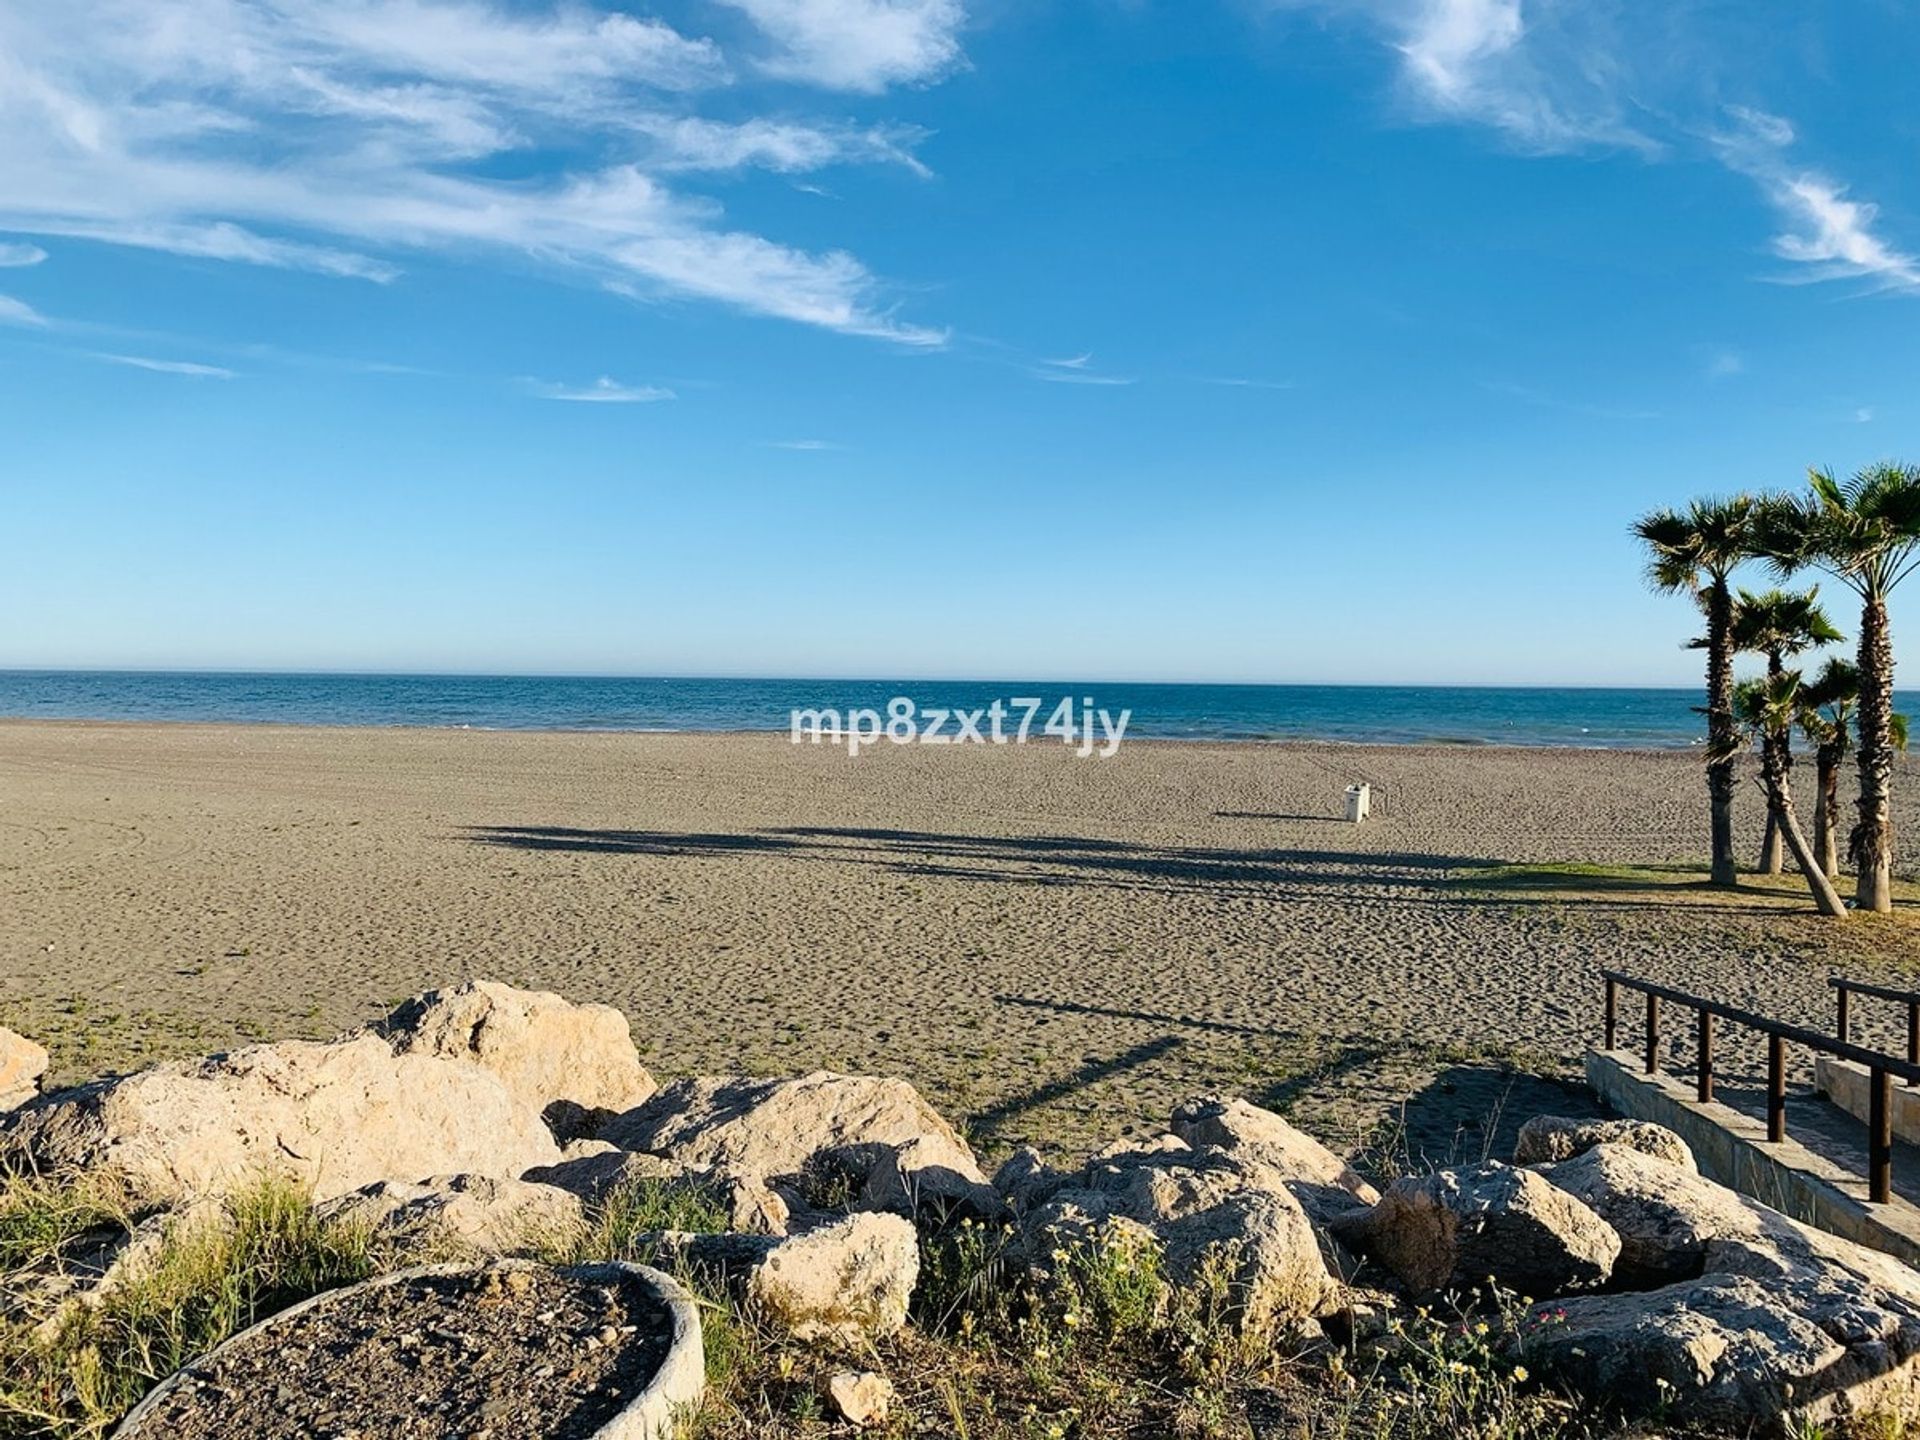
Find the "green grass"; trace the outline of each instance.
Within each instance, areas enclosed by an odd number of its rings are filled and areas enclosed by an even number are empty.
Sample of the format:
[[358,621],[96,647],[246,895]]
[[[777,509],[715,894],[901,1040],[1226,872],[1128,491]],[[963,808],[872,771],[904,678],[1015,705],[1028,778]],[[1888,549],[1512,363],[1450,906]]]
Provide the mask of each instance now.
[[[833,1417],[827,1381],[848,1364],[885,1373],[899,1394],[892,1418],[867,1434],[886,1440],[938,1434],[965,1440],[1327,1440],[1584,1440],[1602,1434],[1679,1435],[1670,1429],[1620,1432],[1574,1408],[1528,1373],[1523,1309],[1506,1297],[1396,1320],[1379,1344],[1359,1343],[1295,1359],[1288,1347],[1240,1333],[1228,1257],[1177,1286],[1165,1285],[1156,1248],[1123,1227],[1089,1232],[1030,1266],[1009,1227],[964,1222],[922,1235],[923,1273],[909,1329],[851,1355],[789,1343],[707,1277],[685,1276],[701,1305],[709,1386],[706,1402],[687,1422],[685,1440],[828,1440],[848,1433]],[[320,1221],[304,1191],[281,1181],[236,1194],[212,1221],[170,1230],[146,1271],[72,1315],[49,1336],[0,1320],[0,1440],[97,1440],[156,1382],[252,1322],[316,1292],[358,1281],[394,1262],[359,1228]],[[15,1268],[46,1266],[77,1240],[127,1217],[88,1185],[19,1178],[0,1185],[0,1245]],[[657,1229],[713,1229],[726,1218],[711,1198],[682,1186],[643,1181],[611,1195],[569,1257],[626,1258]],[[1906,1431],[1884,1426],[1805,1432],[1810,1440],[1900,1440]]]
[[[268,1182],[238,1193],[226,1202],[221,1214],[171,1229],[148,1267],[88,1306],[73,1308],[51,1334],[40,1334],[23,1322],[0,1326],[0,1440],[102,1436],[153,1384],[252,1323],[314,1293],[366,1278],[375,1268],[371,1244],[363,1230],[319,1221],[305,1192],[286,1182]],[[9,1181],[1,1207],[14,1258],[43,1264],[74,1236],[78,1216],[101,1216],[87,1187],[33,1179]]]

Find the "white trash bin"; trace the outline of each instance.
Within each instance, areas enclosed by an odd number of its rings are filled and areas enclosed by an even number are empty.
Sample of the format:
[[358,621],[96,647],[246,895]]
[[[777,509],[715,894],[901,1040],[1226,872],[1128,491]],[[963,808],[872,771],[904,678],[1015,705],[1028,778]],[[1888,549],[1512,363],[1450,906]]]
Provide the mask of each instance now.
[[1351,823],[1358,823],[1368,818],[1370,814],[1371,796],[1370,786],[1364,783],[1350,785],[1346,791],[1346,820]]

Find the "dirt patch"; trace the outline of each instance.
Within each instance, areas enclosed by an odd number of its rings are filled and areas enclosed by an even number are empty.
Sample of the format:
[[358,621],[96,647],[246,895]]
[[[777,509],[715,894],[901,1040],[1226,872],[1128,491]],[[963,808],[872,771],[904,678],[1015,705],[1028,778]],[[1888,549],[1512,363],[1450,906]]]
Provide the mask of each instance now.
[[200,1440],[245,1435],[261,1440],[421,1440],[425,1437],[543,1437],[547,1440],[585,1440],[627,1406],[651,1382],[669,1351],[673,1327],[668,1310],[638,1282],[589,1281],[555,1270],[516,1267],[419,1278],[339,1294],[190,1370],[179,1387],[141,1421],[137,1436]]

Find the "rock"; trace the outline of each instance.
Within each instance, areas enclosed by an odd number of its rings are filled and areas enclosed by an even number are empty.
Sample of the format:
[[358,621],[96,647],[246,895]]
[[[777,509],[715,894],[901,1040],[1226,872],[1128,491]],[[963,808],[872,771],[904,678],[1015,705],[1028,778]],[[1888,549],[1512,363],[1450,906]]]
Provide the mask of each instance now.
[[809,1178],[829,1170],[844,1177],[853,1202],[901,1205],[908,1197],[935,1199],[945,1203],[998,1204],[970,1149],[908,1083],[899,1079],[842,1076],[819,1072],[798,1079],[698,1078],[671,1083],[645,1104],[605,1125],[600,1135],[626,1149],[663,1155],[687,1164],[806,1189]]
[[579,1199],[555,1186],[473,1175],[434,1176],[422,1182],[379,1181],[320,1206],[319,1217],[365,1227],[375,1237],[398,1245],[417,1263],[540,1252],[555,1241],[563,1242],[579,1233],[584,1217]]
[[1022,1217],[1050,1201],[1070,1177],[1049,1167],[1038,1150],[1031,1146],[1023,1146],[1015,1151],[997,1170],[992,1181],[993,1187],[1017,1217]]
[[911,1217],[933,1213],[943,1220],[961,1215],[985,1221],[1000,1217],[1007,1208],[996,1188],[982,1179],[975,1179],[955,1167],[945,1141],[922,1136],[897,1146],[880,1148],[867,1169],[857,1208],[895,1213]]
[[1590,1197],[1598,1213],[1622,1230],[1626,1257],[1646,1273],[1695,1271],[1698,1276],[1646,1293],[1572,1299],[1550,1308],[1528,1348],[1543,1370],[1579,1390],[1659,1413],[1674,1422],[1744,1432],[1796,1426],[1803,1430],[1855,1415],[1920,1416],[1920,1273],[1886,1255],[1801,1224],[1709,1180],[1616,1145],[1606,1145],[1541,1173]]
[[522,1179],[567,1190],[593,1209],[600,1209],[620,1190],[651,1184],[696,1195],[717,1210],[728,1230],[754,1234],[785,1235],[791,1215],[780,1196],[756,1179],[737,1177],[722,1171],[689,1167],[664,1157],[624,1151],[608,1145],[604,1151],[593,1151],[528,1171]]
[[918,1239],[912,1223],[895,1215],[858,1213],[797,1236],[773,1237],[730,1234],[694,1235],[670,1233],[657,1237],[657,1259],[704,1271],[727,1284],[765,1321],[803,1342],[855,1347],[895,1333],[903,1327],[919,1270]]
[[1172,1132],[1192,1147],[1210,1146],[1259,1162],[1286,1177],[1287,1189],[1317,1223],[1325,1224],[1358,1206],[1376,1205],[1380,1193],[1332,1152],[1282,1119],[1241,1099],[1209,1096],[1186,1101],[1173,1111]]
[[824,1342],[854,1345],[895,1334],[905,1325],[910,1299],[919,1274],[918,1239],[912,1223],[898,1216],[857,1213],[839,1222],[777,1243],[749,1277],[745,1293],[761,1314],[802,1342]]
[[1805,1312],[1805,1296],[1737,1275],[1715,1275],[1645,1293],[1584,1297],[1565,1302],[1540,1329],[1528,1352],[1541,1371],[1578,1392],[1636,1412],[1659,1415],[1668,1423],[1709,1428],[1712,1433],[1778,1432],[1790,1420],[1805,1428],[1848,1416],[1911,1415],[1916,1407],[1915,1317],[1856,1303],[1838,1334],[1831,1313],[1823,1325]]
[[335,1042],[296,1041],[250,1047],[226,1055],[173,1063],[53,1096],[0,1118],[0,1167],[27,1165],[45,1172],[90,1171],[123,1184],[135,1207],[162,1207],[189,1197],[225,1192],[265,1175],[282,1175],[311,1187],[315,1200],[328,1200],[382,1179],[414,1181],[425,1175],[468,1173],[511,1179],[560,1155],[537,1110],[519,1102],[494,1075],[478,1066],[425,1054],[396,1054],[383,1038],[363,1034]]
[[0,1026],[0,1112],[14,1109],[31,1101],[39,1092],[39,1081],[49,1067],[49,1055],[42,1046],[12,1031]]
[[841,1371],[832,1376],[828,1384],[828,1393],[841,1417],[858,1429],[884,1423],[890,1412],[895,1395],[895,1388],[885,1377],[873,1372]]
[[1112,1148],[1095,1157],[1080,1174],[1067,1178],[1048,1201],[1026,1216],[1022,1248],[1032,1263],[1042,1264],[1059,1245],[1095,1239],[1152,1244],[1160,1253],[1168,1280],[1188,1286],[1223,1268],[1230,1290],[1232,1318],[1245,1329],[1266,1334],[1288,1321],[1324,1311],[1338,1293],[1313,1227],[1279,1171],[1211,1147],[1196,1150],[1171,1135],[1133,1149]]
[[518,1100],[545,1114],[561,1139],[589,1135],[600,1123],[643,1103],[658,1087],[640,1062],[625,1015],[606,1005],[576,1005],[555,994],[520,990],[497,982],[474,981],[450,990],[428,992],[404,1003],[376,1027],[399,1055],[420,1054],[471,1061],[494,1073]]
[[1563,1161],[1580,1156],[1603,1144],[1619,1145],[1688,1171],[1696,1170],[1694,1156],[1684,1140],[1672,1130],[1651,1122],[1627,1119],[1599,1121],[1579,1121],[1551,1115],[1534,1117],[1525,1123],[1518,1133],[1513,1163],[1520,1166]]
[[1621,1238],[1593,1211],[1539,1174],[1490,1161],[1482,1165],[1398,1180],[1372,1209],[1337,1227],[1341,1236],[1373,1256],[1416,1292],[1465,1291],[1490,1279],[1529,1296],[1549,1296],[1605,1283],[1621,1251]]
[[1725,1237],[1758,1237],[1764,1227],[1743,1197],[1696,1174],[1620,1143],[1602,1143],[1572,1159],[1543,1167],[1537,1172],[1596,1212],[1620,1236],[1619,1278],[1639,1286],[1664,1284],[1702,1274],[1709,1241]]

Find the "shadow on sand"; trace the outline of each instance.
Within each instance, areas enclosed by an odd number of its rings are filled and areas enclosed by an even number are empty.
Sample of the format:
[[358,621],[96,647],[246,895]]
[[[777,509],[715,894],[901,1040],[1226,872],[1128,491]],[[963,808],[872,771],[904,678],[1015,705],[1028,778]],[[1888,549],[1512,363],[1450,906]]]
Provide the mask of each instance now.
[[1249,898],[1310,897],[1365,890],[1374,903],[1466,907],[1578,906],[1590,909],[1672,909],[1700,913],[1782,912],[1810,905],[1797,879],[1745,879],[1733,890],[1713,890],[1695,866],[1514,865],[1486,857],[1413,852],[1148,845],[1104,838],[1065,836],[982,836],[884,828],[796,827],[736,832],[704,832],[521,825],[470,827],[462,833],[476,844],[537,852],[670,857],[772,854],[795,860],[871,866],[898,874],[1037,886],[1099,887]]
[[789,858],[874,866],[903,874],[1034,885],[1064,885],[1199,891],[1240,896],[1271,895],[1275,887],[1309,892],[1327,888],[1399,889],[1434,886],[1453,871],[1492,864],[1484,858],[1412,853],[1161,846],[1085,837],[1043,836],[976,836],[874,828],[804,827],[734,833],[710,833],[534,826],[471,827],[465,834],[476,843],[523,850],[646,856],[778,854]]

